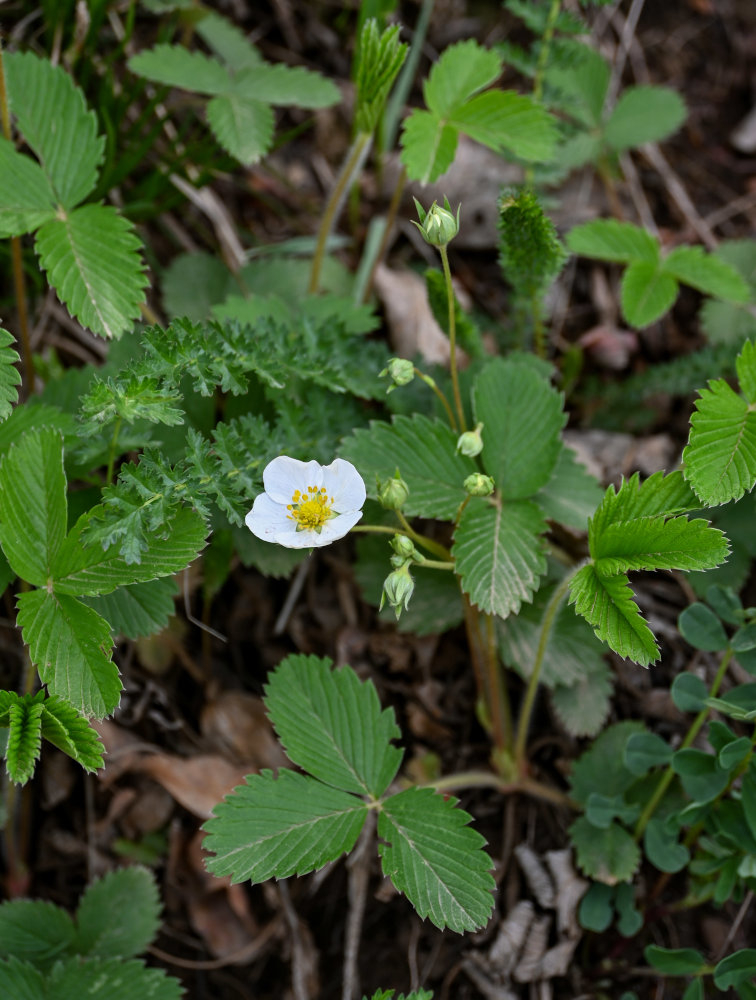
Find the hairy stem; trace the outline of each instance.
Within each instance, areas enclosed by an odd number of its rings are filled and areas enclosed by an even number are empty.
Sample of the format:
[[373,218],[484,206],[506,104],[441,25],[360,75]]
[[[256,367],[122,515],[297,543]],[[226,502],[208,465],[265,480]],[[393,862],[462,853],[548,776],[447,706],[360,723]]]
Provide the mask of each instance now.
[[450,346],[450,369],[454,399],[460,431],[464,432],[466,429],[464,413],[460,392],[457,366],[456,347],[456,324],[455,305],[451,274],[446,246],[440,246],[439,250],[442,262],[447,294],[448,310],[448,331]]
[[116,457],[118,440],[123,419],[119,416],[115,423],[108,454],[108,461],[106,473],[106,483],[110,485],[113,481],[115,461]]
[[491,616],[484,616],[471,604],[467,595],[462,591],[462,603],[470,653],[479,696],[490,718],[491,736],[494,748],[492,758],[498,763],[511,758],[512,744],[512,719],[506,688],[503,683],[501,668],[497,654]]
[[350,532],[371,533],[393,535],[399,534],[409,537],[412,541],[439,556],[443,559],[444,566],[449,560],[450,554],[448,550],[433,540],[414,531],[403,516],[396,512],[406,526],[398,527],[387,525],[357,524]]
[[440,401],[443,406],[452,430],[457,431],[458,427],[456,419],[449,403],[445,396],[433,378],[423,373],[414,366],[414,371],[423,382],[430,387]]

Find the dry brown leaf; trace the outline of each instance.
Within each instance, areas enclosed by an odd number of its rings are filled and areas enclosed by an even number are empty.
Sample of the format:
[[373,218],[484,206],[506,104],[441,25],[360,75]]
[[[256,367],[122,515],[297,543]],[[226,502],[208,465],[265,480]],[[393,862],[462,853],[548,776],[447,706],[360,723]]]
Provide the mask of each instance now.
[[224,758],[218,755],[199,755],[189,758],[184,758],[170,754],[152,754],[139,760],[134,766],[158,782],[185,808],[201,819],[209,818],[214,807],[235,787],[242,784],[249,768],[231,764]]
[[208,747],[230,755],[248,765],[250,770],[271,769],[288,766],[288,761],[275,736],[262,699],[246,692],[229,690],[221,692],[203,707],[201,715],[201,729]]
[[449,341],[432,314],[423,279],[414,272],[392,270],[381,264],[376,270],[374,285],[376,292],[384,306],[392,348],[400,357],[411,358],[419,354],[429,363],[448,364],[450,354]]

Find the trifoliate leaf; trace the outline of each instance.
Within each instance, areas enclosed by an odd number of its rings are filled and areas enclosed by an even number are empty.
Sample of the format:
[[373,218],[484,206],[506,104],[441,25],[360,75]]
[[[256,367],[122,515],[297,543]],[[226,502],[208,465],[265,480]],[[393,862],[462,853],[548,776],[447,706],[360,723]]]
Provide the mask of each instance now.
[[252,66],[248,66],[234,76],[232,91],[234,95],[278,106],[292,106],[313,109],[328,107],[338,102],[341,97],[338,87],[330,80],[317,73],[301,67],[290,67],[281,63],[272,65],[260,62]]
[[91,884],[80,899],[76,914],[77,931],[75,945],[76,953],[89,958],[131,958],[143,953],[153,941],[159,928],[160,903],[154,876],[147,869],[134,866],[111,872]]
[[554,150],[556,135],[553,120],[543,107],[528,96],[509,91],[492,90],[474,97],[451,113],[448,119],[448,124],[480,143],[498,152],[508,151],[522,160],[540,162],[549,159]]
[[7,772],[10,780],[18,784],[24,784],[31,778],[41,750],[41,724],[40,719],[43,709],[42,704],[27,697],[17,699],[8,705],[8,735],[5,753]]
[[477,93],[494,82],[502,71],[501,60],[497,53],[481,46],[473,40],[467,40],[449,46],[435,62],[423,88],[425,102],[428,108],[441,118],[446,118]]
[[254,883],[314,871],[353,848],[367,815],[367,805],[355,796],[293,771],[280,769],[276,778],[270,770],[248,776],[245,785],[239,787],[214,809],[213,817],[203,827],[208,833],[203,846],[215,856],[208,859],[207,868],[217,876],[230,875],[234,883],[248,879]]
[[128,66],[133,73],[164,85],[181,88],[210,95],[222,94],[230,90],[232,79],[230,73],[219,61],[198,51],[190,51],[182,46],[161,44],[150,50],[141,52],[129,59]]
[[674,303],[679,290],[677,282],[673,276],[664,271],[660,263],[643,260],[635,260],[630,263],[623,274],[621,286],[621,306],[623,315],[629,324],[640,329],[644,328],[663,316]]
[[619,151],[649,143],[661,141],[675,132],[683,123],[687,115],[685,103],[676,90],[659,86],[645,85],[629,87],[621,94],[604,128],[604,135],[607,143],[612,149]]
[[21,375],[15,366],[20,360],[18,353],[10,345],[15,344],[15,339],[6,329],[0,328],[0,421],[4,420],[10,416],[14,405],[18,399],[18,391],[17,387],[21,382]]
[[55,216],[55,194],[42,168],[29,157],[18,152],[9,140],[0,137],[0,236],[5,237],[15,236],[30,232],[49,219]]
[[257,162],[269,151],[272,144],[274,131],[274,115],[270,105],[247,96],[238,94],[224,94],[213,98],[207,105],[207,115],[208,123],[219,144],[244,165],[248,166]]
[[456,799],[447,799],[430,789],[410,788],[384,801],[378,820],[379,851],[383,871],[400,891],[406,895],[421,918],[429,918],[434,925],[442,929],[448,927],[459,933],[480,928],[488,921],[494,905],[492,893],[495,884],[490,872],[492,861],[483,850],[485,842],[481,835],[467,826],[471,817],[456,806]]
[[87,108],[83,94],[62,66],[54,66],[50,60],[28,53],[7,53],[4,62],[10,105],[18,127],[26,142],[38,158],[58,201],[68,211],[90,194],[95,185],[104,149],[104,138],[97,135],[97,119],[95,113]]
[[57,430],[43,428],[23,435],[0,462],[0,543],[14,573],[35,586],[45,586],[52,572],[52,564],[65,536],[67,516],[66,481],[63,465],[63,441]]
[[452,551],[463,590],[480,610],[496,614],[503,618],[519,611],[522,601],[529,602],[546,568],[546,561],[539,538],[548,528],[538,508],[533,502],[523,500],[490,502],[473,496],[465,508],[456,530]]
[[402,149],[401,161],[406,168],[409,177],[422,183],[433,183],[448,170],[454,159],[458,141],[458,131],[448,124],[439,124],[438,118],[430,112],[417,109],[403,122],[401,140]]
[[[66,954],[74,941],[75,931],[72,919],[65,910],[49,902],[25,899],[19,899],[0,903],[0,956],[33,963],[44,968],[57,958]],[[9,998],[17,995],[11,991],[2,994]]]
[[165,974],[162,969],[148,968],[139,960],[123,961],[119,959],[94,959],[83,961],[77,956],[54,967],[48,980],[45,1000],[69,1000],[76,997],[85,997],[89,1000],[133,1000],[136,996],[144,1000],[179,1000],[185,993],[178,980]]
[[37,667],[42,683],[46,684],[50,692],[68,701],[84,715],[101,718],[111,713],[117,707],[122,686],[117,669],[111,658],[112,642],[109,626],[105,620],[73,597],[44,590],[36,590],[20,594],[17,599],[18,619],[24,640],[28,645],[32,662]]
[[91,607],[107,621],[116,635],[123,635],[131,639],[135,639],[152,635],[164,629],[175,612],[174,598],[178,593],[178,586],[172,578],[162,578],[142,583],[119,587],[110,594],[83,598],[83,603]]
[[687,246],[674,248],[663,260],[664,271],[683,283],[703,293],[736,303],[746,302],[750,296],[747,283],[735,267],[713,254],[708,254],[699,246]]
[[204,7],[201,19],[196,22],[195,30],[229,68],[235,71],[257,64],[263,59],[256,47],[249,42],[244,32],[230,21]]
[[[507,500],[520,500],[530,497],[549,481],[562,447],[560,433],[566,419],[562,405],[562,397],[536,372],[528,366],[496,358],[487,364],[475,381],[473,391],[475,419],[483,424],[482,434],[484,446],[481,458],[486,472],[492,477],[499,492]],[[527,412],[527,421],[521,418]]]
[[78,763],[88,772],[94,772],[102,767],[104,748],[98,734],[69,702],[54,695],[49,695],[43,702],[43,712],[41,718],[41,729],[43,737]]
[[646,666],[658,658],[658,648],[652,632],[638,610],[626,576],[622,574],[607,577],[599,575],[591,564],[584,567],[575,575],[570,586],[570,603],[574,603],[576,609],[593,627],[598,638],[604,640],[618,654]]
[[704,302],[699,315],[702,327],[710,344],[741,344],[745,341],[756,337],[756,317],[752,312],[752,305],[756,297],[756,240],[744,239],[742,240],[724,241],[718,246],[713,255],[716,259],[724,262],[736,270],[744,280],[749,290],[749,303],[736,303],[717,301],[708,299]]
[[612,886],[630,880],[640,864],[641,856],[640,849],[628,832],[616,822],[611,823],[606,829],[600,829],[592,825],[586,817],[579,817],[569,828],[570,837],[575,848],[577,864],[586,876]]
[[580,55],[574,62],[566,66],[555,60],[550,62],[546,69],[545,78],[546,84],[558,91],[555,102],[573,119],[589,127],[596,128],[601,125],[601,118],[611,73],[611,68],[606,60],[594,49],[581,44],[575,51]]
[[139,253],[141,244],[131,223],[110,206],[91,204],[73,210],[44,224],[37,233],[35,245],[42,267],[47,273],[48,279],[71,314],[90,330],[104,337],[117,338],[130,329],[138,316],[147,280]]
[[602,494],[598,481],[584,466],[571,448],[562,445],[550,478],[533,498],[542,511],[545,517],[581,531],[587,530],[588,520],[600,502]]
[[323,782],[344,790],[377,797],[383,794],[395,776],[402,758],[402,751],[389,742],[401,735],[392,709],[382,710],[375,687],[371,681],[362,682],[352,668],[346,665],[334,671],[331,661],[312,656],[292,655],[282,661],[270,677],[265,689],[265,700],[270,718],[288,756],[296,764]]
[[621,263],[629,263],[636,260],[656,264],[659,260],[660,254],[658,242],[645,230],[632,224],[615,220],[600,219],[574,227],[567,236],[567,247],[574,253],[593,258]]

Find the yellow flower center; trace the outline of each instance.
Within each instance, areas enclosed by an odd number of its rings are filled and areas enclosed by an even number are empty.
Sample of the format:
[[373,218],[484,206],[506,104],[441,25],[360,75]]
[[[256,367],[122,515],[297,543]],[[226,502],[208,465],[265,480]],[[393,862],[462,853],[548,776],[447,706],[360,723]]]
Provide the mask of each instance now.
[[336,515],[332,510],[334,499],[328,497],[325,488],[318,488],[314,486],[308,486],[304,492],[296,490],[292,496],[292,502],[287,505],[288,517],[296,522],[296,531],[307,530],[314,531],[319,534],[323,526],[328,519]]

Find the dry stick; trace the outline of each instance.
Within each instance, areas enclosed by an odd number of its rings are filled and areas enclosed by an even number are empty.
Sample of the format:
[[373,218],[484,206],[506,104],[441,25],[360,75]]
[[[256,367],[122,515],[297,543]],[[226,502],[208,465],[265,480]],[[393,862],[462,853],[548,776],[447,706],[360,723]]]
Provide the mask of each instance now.
[[716,250],[718,242],[707,222],[700,216],[682,183],[665,158],[656,144],[647,144],[640,147],[640,152],[657,171],[661,177],[669,194],[686,220],[710,251]]

